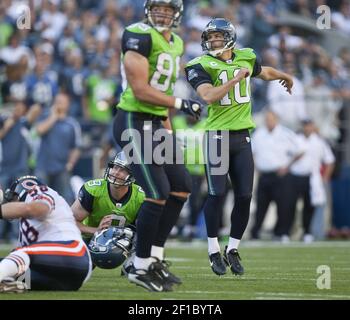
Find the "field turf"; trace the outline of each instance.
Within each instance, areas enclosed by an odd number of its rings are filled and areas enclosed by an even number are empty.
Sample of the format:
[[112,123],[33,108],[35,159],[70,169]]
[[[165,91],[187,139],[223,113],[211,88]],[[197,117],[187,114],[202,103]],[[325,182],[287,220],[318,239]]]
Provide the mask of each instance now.
[[[185,244],[181,243],[171,243],[167,251],[167,258],[172,262],[171,271],[182,278],[183,282],[181,286],[175,287],[173,292],[161,293],[151,293],[130,283],[124,278],[120,276],[120,269],[110,270],[95,269],[89,281],[77,292],[31,292],[23,294],[0,294],[0,300],[11,299],[85,299],[100,300],[169,299],[214,300],[263,299],[350,299],[350,242],[320,242],[307,245],[297,242],[286,245],[268,242],[243,242],[240,249],[243,264],[246,271],[245,275],[240,277],[234,276],[228,271],[225,276],[219,277],[212,273],[207,257],[206,244],[202,243]],[[321,265],[329,266],[331,274],[331,289],[317,289],[317,280],[321,275],[316,269]],[[0,253],[2,257],[9,252],[3,249]]]

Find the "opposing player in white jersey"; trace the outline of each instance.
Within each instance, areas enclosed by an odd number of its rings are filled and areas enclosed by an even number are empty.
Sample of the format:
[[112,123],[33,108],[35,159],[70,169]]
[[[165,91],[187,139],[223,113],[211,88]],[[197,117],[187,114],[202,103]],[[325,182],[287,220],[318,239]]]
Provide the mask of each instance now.
[[[0,219],[20,219],[20,246],[14,250],[0,262],[0,292],[21,292],[27,290],[29,286],[31,290],[78,290],[85,281],[91,276],[91,260],[87,249],[82,239],[69,205],[57,192],[42,183],[34,176],[24,176],[13,182],[10,188],[6,190],[4,197],[6,203],[0,205]],[[25,283],[18,279],[25,274]]]

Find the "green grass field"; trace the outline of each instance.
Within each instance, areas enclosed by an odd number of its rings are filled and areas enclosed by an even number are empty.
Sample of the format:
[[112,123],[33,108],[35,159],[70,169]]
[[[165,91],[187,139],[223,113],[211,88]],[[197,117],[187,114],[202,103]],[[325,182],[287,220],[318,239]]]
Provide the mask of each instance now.
[[[171,243],[167,251],[168,258],[172,263],[171,270],[183,279],[183,285],[174,288],[174,292],[160,293],[150,293],[145,290],[130,283],[120,276],[120,269],[112,270],[95,269],[89,281],[77,292],[31,292],[24,294],[0,294],[0,300],[11,299],[98,299],[107,300],[114,299],[118,300],[149,299],[210,299],[232,300],[239,299],[350,299],[350,242],[322,242],[305,245],[301,243],[292,243],[288,245],[268,242],[255,243],[251,242],[243,242],[240,250],[242,261],[246,271],[245,275],[241,277],[233,276],[228,269],[226,276],[219,277],[212,273],[208,261],[205,243],[193,244]],[[319,265],[326,265],[330,267],[331,275],[331,289],[317,289],[317,279],[321,274],[316,273]],[[6,255],[7,251],[0,251],[1,256]]]

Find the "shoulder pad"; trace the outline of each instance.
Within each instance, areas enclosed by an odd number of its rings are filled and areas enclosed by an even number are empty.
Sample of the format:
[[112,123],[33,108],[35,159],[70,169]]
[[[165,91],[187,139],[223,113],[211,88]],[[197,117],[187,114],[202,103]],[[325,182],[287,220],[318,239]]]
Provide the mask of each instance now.
[[150,32],[152,28],[148,25],[144,23],[140,22],[139,22],[131,25],[126,28],[129,31],[139,33],[148,33]]

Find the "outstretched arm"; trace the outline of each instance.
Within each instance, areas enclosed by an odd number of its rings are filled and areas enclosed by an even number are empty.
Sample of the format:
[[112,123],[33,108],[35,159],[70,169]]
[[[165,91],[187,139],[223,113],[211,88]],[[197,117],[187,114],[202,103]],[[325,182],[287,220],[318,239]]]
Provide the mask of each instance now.
[[216,87],[209,83],[204,83],[198,86],[197,91],[198,95],[207,103],[210,104],[220,100],[239,82],[244,78],[249,76],[250,74],[248,69],[244,68],[242,68],[234,78],[221,85]]
[[292,77],[288,74],[271,67],[263,66],[261,72],[257,77],[263,80],[269,81],[278,80],[282,86],[286,88],[286,91],[290,94],[292,94],[293,81]]
[[29,219],[31,218],[38,219],[43,219],[46,215],[50,213],[51,209],[47,204],[40,202],[22,203],[24,202],[10,202],[12,203],[7,203],[0,205],[0,219],[12,219],[25,218]]

